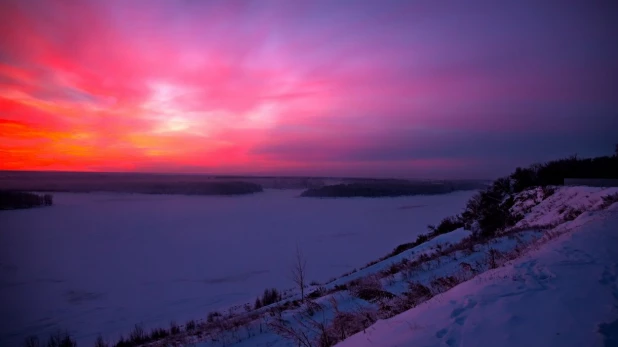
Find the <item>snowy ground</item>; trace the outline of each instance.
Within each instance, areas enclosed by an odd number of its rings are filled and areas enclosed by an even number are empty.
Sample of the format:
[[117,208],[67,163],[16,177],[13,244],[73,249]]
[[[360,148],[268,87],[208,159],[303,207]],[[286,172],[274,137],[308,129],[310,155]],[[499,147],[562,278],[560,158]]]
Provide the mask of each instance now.
[[302,248],[308,262],[309,280],[325,281],[382,256],[401,243],[408,242],[444,217],[459,212],[473,192],[458,192],[446,195],[374,199],[318,199],[296,198],[300,191],[268,191],[262,194],[236,197],[160,196],[118,194],[55,194],[54,207],[0,212],[0,346],[19,344],[26,334],[44,334],[57,329],[68,329],[77,339],[80,346],[92,344],[98,332],[112,340],[127,332],[137,322],[146,327],[167,327],[171,319],[181,323],[189,319],[203,318],[210,311],[253,300],[265,287],[288,288],[292,285],[288,275],[296,243]]
[[[522,201],[539,195],[533,191],[513,208],[525,212],[525,218],[518,226],[488,242],[475,244],[468,242],[457,245],[469,232],[460,229],[440,236],[405,252],[323,286],[326,293],[297,309],[284,302],[270,307],[271,311],[232,315],[218,323],[204,325],[201,335],[186,333],[173,340],[186,343],[197,342],[199,346],[314,346],[319,336],[348,337],[339,344],[345,347],[368,346],[521,346],[615,346],[618,333],[618,203],[609,208],[603,205],[602,196],[618,193],[618,188],[562,187],[553,195],[540,198],[531,203]],[[376,288],[394,297],[374,300],[361,299],[358,293],[361,288]],[[410,295],[410,283],[425,286],[429,293],[424,295]],[[582,212],[572,219],[568,217],[573,206]],[[307,336],[310,343],[299,343],[298,336]],[[334,285],[346,285],[345,289],[336,289]],[[288,336],[282,337],[282,328]]]
[[[501,268],[489,271],[442,294],[415,308],[389,319],[381,321],[337,345],[343,347],[384,346],[600,346],[617,346],[618,340],[618,203],[610,210],[585,213],[564,227],[574,232],[565,234]],[[561,192],[576,196],[582,191],[572,190]]]

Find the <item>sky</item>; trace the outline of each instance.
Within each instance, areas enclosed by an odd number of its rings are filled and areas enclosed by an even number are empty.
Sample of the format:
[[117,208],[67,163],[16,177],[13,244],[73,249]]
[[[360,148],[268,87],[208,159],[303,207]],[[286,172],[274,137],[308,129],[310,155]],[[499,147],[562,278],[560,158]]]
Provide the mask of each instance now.
[[360,0],[314,1],[88,0],[0,1],[0,170],[30,170],[97,171],[442,178],[490,178],[509,173],[514,167],[576,154],[583,157],[612,154],[618,139],[618,7],[616,1],[509,1],[366,1]]

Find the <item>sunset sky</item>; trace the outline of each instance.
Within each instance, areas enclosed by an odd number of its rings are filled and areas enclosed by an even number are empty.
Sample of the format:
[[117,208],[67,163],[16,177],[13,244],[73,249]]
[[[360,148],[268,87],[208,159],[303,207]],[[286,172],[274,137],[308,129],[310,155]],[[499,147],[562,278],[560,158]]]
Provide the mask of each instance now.
[[357,0],[309,1],[293,0],[267,1],[133,0],[129,1],[7,0],[0,1],[0,170],[120,171],[202,173],[419,177],[492,177],[510,172],[516,166],[575,154],[586,156],[611,154],[618,139],[618,12],[616,1],[365,1]]

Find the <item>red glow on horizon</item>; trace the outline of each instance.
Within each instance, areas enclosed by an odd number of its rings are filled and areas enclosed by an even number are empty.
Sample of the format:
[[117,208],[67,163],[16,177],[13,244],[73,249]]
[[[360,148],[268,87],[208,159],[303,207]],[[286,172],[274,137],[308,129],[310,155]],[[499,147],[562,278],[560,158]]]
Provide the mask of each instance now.
[[[414,12],[414,6],[382,6],[378,2],[353,10],[325,4],[332,16],[322,16],[325,11],[291,5],[259,8],[233,3],[186,4],[153,0],[127,3],[122,1],[42,2],[38,6],[10,0],[0,4],[0,120],[0,170],[135,171],[226,173],[299,173],[392,175],[418,172],[430,174],[459,169],[479,159],[473,146],[460,155],[450,149],[463,147],[479,133],[529,133],[532,119],[537,128],[556,123],[537,114],[556,114],[537,106],[604,101],[612,97],[611,83],[593,76],[605,76],[603,65],[588,66],[585,74],[574,74],[578,65],[554,64],[555,57],[541,57],[532,51],[533,65],[504,60],[513,50],[502,37],[479,38],[462,45],[457,36],[461,23],[440,22],[438,7],[434,24],[423,30],[423,16],[430,8]],[[520,37],[519,26],[505,27],[506,36]],[[575,121],[558,123],[567,131],[578,128]],[[404,30],[397,27],[417,24],[419,30]],[[496,16],[511,14],[495,8]],[[469,38],[478,34],[471,25]],[[462,143],[450,144],[450,138],[457,138]],[[421,33],[436,32],[437,37]]]

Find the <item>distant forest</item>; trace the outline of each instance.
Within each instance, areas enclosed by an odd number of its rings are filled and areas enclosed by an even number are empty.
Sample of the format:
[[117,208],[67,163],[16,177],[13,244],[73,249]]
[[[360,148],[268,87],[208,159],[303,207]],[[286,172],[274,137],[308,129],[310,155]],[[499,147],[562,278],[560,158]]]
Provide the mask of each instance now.
[[[579,158],[574,156],[541,164],[535,164],[525,168],[518,168],[508,178],[514,192],[519,192],[525,189],[536,186],[555,186],[564,185],[564,178],[587,178],[618,179],[618,153],[613,156],[608,156],[592,158]],[[300,195],[306,197],[389,197],[415,195],[425,195],[442,194],[460,190],[486,189],[488,185],[478,181],[465,181],[423,182],[400,180],[374,180],[370,181],[327,185],[322,187],[307,189]],[[500,184],[506,184],[507,177],[499,180]]]
[[40,195],[32,193],[22,192],[4,191],[0,191],[0,210],[21,209],[45,206],[49,206],[53,205],[53,196],[49,194]]
[[391,197],[417,195],[430,195],[443,194],[461,190],[471,190],[480,189],[486,187],[485,183],[478,181],[457,181],[437,182],[433,181],[423,182],[415,182],[403,180],[376,180],[375,181],[335,184],[316,188],[312,188],[306,190],[300,195],[304,197]]

